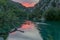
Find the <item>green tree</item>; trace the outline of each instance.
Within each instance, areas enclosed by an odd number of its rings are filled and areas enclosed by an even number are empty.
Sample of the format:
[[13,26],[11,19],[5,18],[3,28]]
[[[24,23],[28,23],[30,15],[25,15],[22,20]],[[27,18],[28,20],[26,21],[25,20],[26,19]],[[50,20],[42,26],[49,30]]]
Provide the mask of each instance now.
[[50,9],[49,9],[43,13],[45,13],[45,18],[48,20],[60,20],[60,9],[58,8],[52,8]]

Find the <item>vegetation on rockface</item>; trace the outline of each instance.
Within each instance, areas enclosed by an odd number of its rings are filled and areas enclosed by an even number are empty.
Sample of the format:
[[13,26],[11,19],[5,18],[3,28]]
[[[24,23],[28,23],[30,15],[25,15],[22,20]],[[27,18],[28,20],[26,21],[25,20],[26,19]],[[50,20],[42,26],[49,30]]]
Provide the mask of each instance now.
[[[11,29],[15,28],[15,27],[19,27],[20,26],[21,21],[25,20],[27,16],[27,13],[21,9],[20,6],[12,2],[9,2],[8,0],[0,0],[0,36],[4,37],[5,40],[8,35],[8,34],[11,31]],[[51,8],[51,9],[49,9],[48,10],[44,12],[45,16],[44,16],[47,20],[60,20],[60,9],[59,8]],[[29,14],[29,19],[33,19],[33,18],[36,18],[37,20],[40,19],[43,13],[43,11],[40,11],[40,9],[38,7],[34,10],[34,12],[30,14]],[[51,40],[53,40],[52,36],[48,35],[51,38]],[[54,3],[53,4],[54,4]],[[54,5],[55,6],[55,5]],[[19,7],[18,6],[19,6]],[[45,27],[45,26],[44,26]],[[48,28],[47,29],[48,29]],[[49,30],[50,31],[50,30]],[[52,30],[51,30],[52,31]],[[51,32],[52,33],[52,32]],[[48,33],[47,34],[48,34]],[[53,34],[52,34],[53,35]],[[48,39],[47,40],[48,40]]]
[[1,0],[3,1],[0,0],[0,4],[3,3],[1,4],[6,4],[7,2],[7,0]]
[[44,12],[45,14],[45,18],[48,20],[56,20],[54,21],[60,20],[60,9],[58,8],[51,8]]
[[54,8],[49,8],[49,9],[43,12],[39,10],[40,11],[37,10],[33,13],[29,15],[30,17],[30,19],[36,18],[38,20],[39,18],[40,20],[42,16],[47,20],[53,21],[56,20],[54,21],[60,20],[60,8],[56,8],[52,7]]
[[25,18],[26,14],[25,13],[27,12],[25,12],[16,6],[17,5],[9,2],[10,1],[5,0],[1,1],[3,0],[0,0],[0,36],[2,36],[5,40],[6,38],[8,35],[8,34],[11,30],[12,29],[16,27],[19,27],[21,22],[20,23],[20,18],[24,16]]
[[[51,9],[55,10],[55,12],[59,12],[57,11],[60,10],[58,7],[60,7],[60,5],[57,4],[59,4],[59,0],[40,0],[42,1],[38,3],[33,11],[32,15],[33,15],[32,19],[33,17],[36,18],[41,19],[42,14],[43,15],[47,13],[45,11],[51,10],[53,10]],[[51,14],[52,16],[52,13],[49,13],[49,16]],[[53,20],[55,20],[54,18]],[[51,8],[52,7],[54,8]],[[56,9],[57,9],[58,10],[56,10]],[[53,12],[54,11],[52,11],[52,12]],[[57,14],[57,16],[58,16],[58,15]],[[58,20],[58,17],[57,18]]]
[[35,20],[33,19],[38,20],[41,18],[43,11],[37,9],[40,9],[38,8],[36,9],[30,14],[29,15],[29,19]]
[[54,7],[56,7],[56,4],[53,0],[52,5]]

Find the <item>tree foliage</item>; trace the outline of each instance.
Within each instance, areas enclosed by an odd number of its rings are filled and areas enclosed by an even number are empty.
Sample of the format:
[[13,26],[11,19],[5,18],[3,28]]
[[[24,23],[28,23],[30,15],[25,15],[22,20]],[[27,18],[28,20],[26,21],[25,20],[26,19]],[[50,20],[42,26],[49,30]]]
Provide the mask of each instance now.
[[[23,17],[27,16],[26,15],[26,12],[17,7],[17,4],[14,4],[10,2],[10,3],[6,1],[8,0],[4,0],[2,1],[0,0],[0,33],[3,32],[1,33],[9,32],[11,29],[19,26],[21,22],[20,23],[20,18]],[[6,3],[5,5],[3,4]],[[2,3],[2,4],[1,5],[1,3]]]
[[0,0],[0,36],[3,36],[5,39],[7,36],[7,35],[11,30],[12,29],[16,27],[19,27],[21,22],[20,19],[22,17],[26,17],[26,12],[21,9],[15,4],[14,5],[14,1],[13,4],[11,1],[5,0]]
[[60,20],[60,9],[58,8],[50,8],[52,9],[47,9],[49,10],[45,11],[45,18],[48,20]]

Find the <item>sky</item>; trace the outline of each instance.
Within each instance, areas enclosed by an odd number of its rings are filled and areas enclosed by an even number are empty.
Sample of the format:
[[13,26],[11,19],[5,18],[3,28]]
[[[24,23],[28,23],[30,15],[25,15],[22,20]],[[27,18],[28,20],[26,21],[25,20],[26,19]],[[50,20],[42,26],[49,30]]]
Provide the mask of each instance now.
[[27,7],[34,7],[36,3],[37,4],[39,1],[40,0],[12,0],[12,1],[20,3],[24,6]]

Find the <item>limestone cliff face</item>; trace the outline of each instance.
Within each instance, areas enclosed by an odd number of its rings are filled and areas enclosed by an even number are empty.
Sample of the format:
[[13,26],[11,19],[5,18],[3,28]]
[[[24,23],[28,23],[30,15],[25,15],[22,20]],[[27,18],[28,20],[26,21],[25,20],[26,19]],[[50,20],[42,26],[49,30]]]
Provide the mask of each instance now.
[[44,11],[52,7],[59,7],[60,9],[60,0],[42,0],[33,8],[37,9],[37,7],[39,11],[40,10]]

